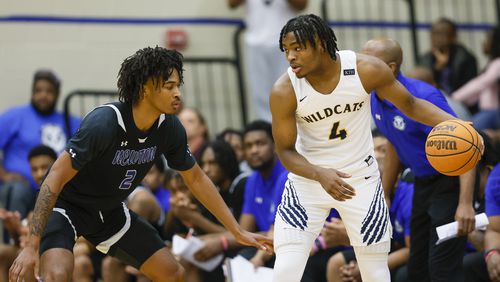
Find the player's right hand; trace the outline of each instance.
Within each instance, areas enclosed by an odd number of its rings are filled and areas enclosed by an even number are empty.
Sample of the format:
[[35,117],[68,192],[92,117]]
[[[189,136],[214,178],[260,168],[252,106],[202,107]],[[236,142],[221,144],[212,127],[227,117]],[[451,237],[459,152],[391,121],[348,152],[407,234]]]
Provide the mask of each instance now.
[[350,185],[345,182],[342,178],[347,178],[351,177],[349,174],[341,172],[337,170],[333,169],[324,169],[320,174],[319,182],[326,191],[329,194],[335,199],[339,201],[344,201],[352,198],[355,194],[355,189]]
[[9,270],[9,282],[25,281],[25,277],[29,277],[34,275],[34,270],[39,258],[38,252],[34,247],[28,246],[21,251],[13,263]]

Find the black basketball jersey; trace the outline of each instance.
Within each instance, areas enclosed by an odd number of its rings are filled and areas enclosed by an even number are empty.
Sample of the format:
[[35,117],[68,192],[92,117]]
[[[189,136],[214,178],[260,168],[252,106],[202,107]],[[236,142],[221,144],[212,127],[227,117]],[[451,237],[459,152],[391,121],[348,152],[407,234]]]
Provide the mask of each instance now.
[[73,168],[79,171],[65,186],[60,195],[60,199],[67,203],[86,210],[108,211],[121,206],[121,204],[142,180],[153,164],[155,159],[163,154],[167,160],[169,167],[178,170],[188,170],[196,163],[188,148],[185,129],[175,115],[161,115],[146,134],[138,130],[133,119],[131,105],[117,102],[98,107],[89,113],[83,120],[79,129],[73,138],[67,144],[66,151],[70,154]]

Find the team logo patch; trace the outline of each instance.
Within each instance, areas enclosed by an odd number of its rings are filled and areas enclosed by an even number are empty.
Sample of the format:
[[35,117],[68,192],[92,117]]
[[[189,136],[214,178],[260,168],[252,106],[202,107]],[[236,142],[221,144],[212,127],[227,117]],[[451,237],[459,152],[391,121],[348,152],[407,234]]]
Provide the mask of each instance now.
[[355,75],[355,69],[346,69],[344,70],[343,71],[344,75],[346,76],[351,75]]
[[406,126],[404,119],[400,116],[399,115],[395,115],[393,121],[393,126],[397,129],[401,131],[404,131]]

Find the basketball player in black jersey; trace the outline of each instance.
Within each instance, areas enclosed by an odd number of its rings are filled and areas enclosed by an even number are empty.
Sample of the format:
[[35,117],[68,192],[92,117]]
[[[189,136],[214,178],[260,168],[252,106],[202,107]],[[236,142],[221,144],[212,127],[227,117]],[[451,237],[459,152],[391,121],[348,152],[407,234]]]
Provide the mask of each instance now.
[[98,107],[85,117],[78,132],[68,143],[66,149],[54,164],[42,185],[36,203],[27,246],[21,252],[10,269],[9,281],[22,281],[34,267],[40,256],[39,275],[45,281],[70,281],[73,268],[73,246],[77,237],[82,236],[95,245],[97,249],[135,267],[153,281],[182,281],[183,269],[166,248],[155,229],[128,209],[122,202],[140,182],[153,164],[155,159],[162,154],[166,157],[169,166],[179,171],[192,192],[242,244],[255,246],[264,249],[270,249],[272,242],[265,237],[245,231],[239,226],[212,183],[196,163],[187,146],[185,130],[175,115],[181,103],[181,94],[179,88],[183,81],[182,55],[176,51],[157,47],[142,49],[123,61],[119,74],[118,85],[120,101]]

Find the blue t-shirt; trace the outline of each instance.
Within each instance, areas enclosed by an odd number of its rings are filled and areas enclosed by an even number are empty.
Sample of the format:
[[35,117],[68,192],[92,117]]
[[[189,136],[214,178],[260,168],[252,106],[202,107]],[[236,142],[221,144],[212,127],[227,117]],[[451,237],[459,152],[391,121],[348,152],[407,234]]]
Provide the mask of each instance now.
[[271,174],[268,179],[264,179],[259,171],[254,171],[248,178],[246,184],[242,214],[249,214],[253,216],[257,224],[258,231],[265,232],[269,230],[271,225],[274,224],[276,208],[280,203],[288,173],[279,160],[277,160],[274,166]]
[[[36,189],[37,185],[32,178],[28,158],[28,153],[32,148],[41,144],[47,145],[59,154],[63,151],[70,136],[67,136],[63,113],[58,112],[45,116],[38,113],[31,104],[15,107],[7,111],[0,115],[0,127],[1,131],[0,138],[0,149],[4,154],[3,166],[6,171],[11,172],[18,173],[30,181],[32,188]],[[75,133],[79,126],[81,120],[71,116],[71,136]]]
[[495,216],[500,216],[500,163],[498,163],[491,172],[488,178],[485,189],[485,210],[488,217]]
[[[416,177],[422,177],[436,175],[439,173],[429,164],[425,154],[425,141],[432,127],[426,125],[415,121],[409,118],[387,100],[383,101],[378,98],[374,91],[371,96],[371,108],[373,118],[377,127],[383,135],[385,135],[394,146],[403,165],[410,168]],[[456,116],[455,114],[447,103],[445,98],[439,90],[431,85],[418,80],[405,77],[400,72],[396,78],[402,85],[406,87],[411,94],[416,97],[427,101],[431,103],[452,115]]]
[[393,228],[393,233],[392,235],[393,239],[403,246],[405,245],[405,236],[410,236],[410,225],[412,204],[413,194],[413,190],[414,184],[400,180],[398,183],[392,202],[390,210],[390,217]]
[[167,189],[163,187],[159,187],[154,191],[153,192],[154,195],[158,202],[159,202],[162,209],[166,214],[169,210],[170,206],[170,190]]

